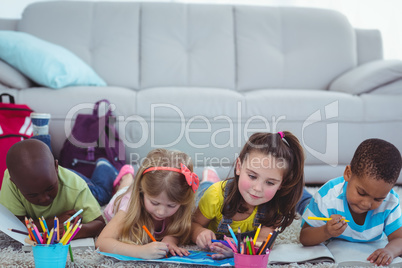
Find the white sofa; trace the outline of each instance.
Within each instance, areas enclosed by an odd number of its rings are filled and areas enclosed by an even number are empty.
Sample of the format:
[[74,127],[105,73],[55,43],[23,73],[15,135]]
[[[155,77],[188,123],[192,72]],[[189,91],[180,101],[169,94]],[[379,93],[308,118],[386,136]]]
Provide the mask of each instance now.
[[153,147],[164,147],[183,150],[192,156],[199,176],[204,165],[216,166],[221,176],[228,175],[234,159],[247,138],[252,132],[289,130],[299,137],[306,152],[306,183],[322,183],[334,177],[342,175],[344,167],[349,163],[358,144],[365,139],[375,137],[391,141],[402,151],[402,62],[398,60],[383,60],[381,35],[378,30],[353,29],[345,16],[336,11],[311,8],[169,3],[111,2],[41,2],[29,5],[19,20],[0,19],[0,30],[22,31],[67,48],[86,62],[107,82],[108,86],[102,87],[79,86],[54,89],[38,86],[26,88],[13,88],[6,84],[0,90],[14,95],[18,103],[25,103],[38,112],[48,112],[52,115],[50,130],[54,152],[57,157],[71,127],[71,115],[90,110],[80,109],[106,97],[114,106],[120,132],[126,143],[127,162],[136,163]]

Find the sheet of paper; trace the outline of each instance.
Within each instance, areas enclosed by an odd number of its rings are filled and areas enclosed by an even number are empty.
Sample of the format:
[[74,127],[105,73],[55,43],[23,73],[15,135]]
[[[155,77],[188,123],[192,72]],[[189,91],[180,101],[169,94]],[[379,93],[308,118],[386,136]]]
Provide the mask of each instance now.
[[0,230],[15,240],[19,241],[20,243],[24,244],[24,240],[27,236],[22,234],[16,233],[8,230],[9,228],[27,232],[27,229],[25,225],[12,213],[5,207],[1,204],[0,205]]
[[115,254],[100,252],[99,253],[103,255],[115,258],[122,261],[131,261],[152,262],[176,263],[181,263],[212,266],[234,266],[234,258],[230,258],[221,260],[213,260],[210,255],[215,253],[200,251],[190,251],[191,255],[182,257],[176,256],[168,257],[168,258],[148,260]]

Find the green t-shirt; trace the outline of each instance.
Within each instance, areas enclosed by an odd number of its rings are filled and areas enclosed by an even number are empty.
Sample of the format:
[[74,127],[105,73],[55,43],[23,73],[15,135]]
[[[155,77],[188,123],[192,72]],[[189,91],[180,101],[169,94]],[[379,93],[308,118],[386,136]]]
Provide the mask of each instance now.
[[[224,200],[224,194],[222,190],[222,184],[225,188],[227,181],[220,181],[212,185],[207,189],[202,197],[199,202],[198,207],[200,211],[207,219],[211,220],[209,224],[208,228],[214,232],[218,232],[217,231],[219,224],[223,217],[222,212],[221,213]],[[257,228],[253,226],[254,219],[259,206],[256,206],[253,211],[251,215],[245,219],[240,221],[233,221],[230,225],[233,230],[237,230],[239,226],[242,232],[254,231]]]
[[34,205],[25,199],[25,198],[16,186],[10,179],[8,170],[5,171],[2,186],[0,193],[0,203],[17,216],[27,216],[36,219],[43,216],[47,219],[57,216],[66,211],[74,209],[77,210],[83,209],[82,215],[82,223],[88,223],[101,216],[100,206],[88,187],[86,182],[76,174],[69,170],[60,166],[59,165],[58,170],[59,185],[58,192],[53,202],[48,206],[44,206]]

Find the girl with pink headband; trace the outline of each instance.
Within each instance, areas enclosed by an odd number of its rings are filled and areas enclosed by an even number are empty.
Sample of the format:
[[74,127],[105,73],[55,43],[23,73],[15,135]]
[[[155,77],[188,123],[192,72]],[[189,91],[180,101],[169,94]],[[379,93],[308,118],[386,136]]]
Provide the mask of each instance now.
[[[191,219],[194,206],[195,193],[199,185],[199,178],[192,172],[193,165],[189,156],[182,152],[157,149],[151,151],[143,162],[135,177],[134,182],[122,193],[117,192],[105,210],[109,211],[110,222],[105,227],[96,241],[96,245],[101,251],[140,258],[147,259],[163,258],[168,254],[183,256],[189,254],[188,250],[178,246],[190,241]],[[143,225],[149,230],[152,237],[144,230]],[[157,239],[154,243],[151,238]]]

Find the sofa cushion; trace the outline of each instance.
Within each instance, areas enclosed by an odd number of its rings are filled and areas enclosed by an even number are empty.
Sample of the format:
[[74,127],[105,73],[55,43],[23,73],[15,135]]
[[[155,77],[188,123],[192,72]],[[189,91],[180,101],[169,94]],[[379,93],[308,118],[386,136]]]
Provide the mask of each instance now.
[[40,39],[27,33],[11,31],[0,31],[0,58],[39,84],[52,88],[60,88],[68,86],[86,85],[93,86],[105,86],[106,84],[89,66],[71,52],[64,48]]
[[[380,87],[394,82],[401,79],[402,75],[402,61],[398,60],[377,60],[362,65],[355,68],[350,71],[345,73],[334,81],[331,83],[329,90],[344,92],[352,94],[360,94],[370,92]],[[399,92],[402,93],[402,90]]]
[[1,60],[0,61],[0,83],[4,86],[6,87],[19,89],[26,88],[33,86],[33,84],[31,80],[30,80],[20,72],[5,62]]

